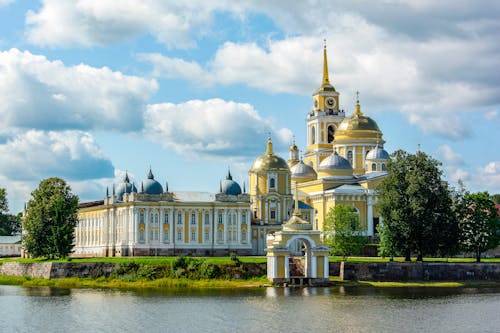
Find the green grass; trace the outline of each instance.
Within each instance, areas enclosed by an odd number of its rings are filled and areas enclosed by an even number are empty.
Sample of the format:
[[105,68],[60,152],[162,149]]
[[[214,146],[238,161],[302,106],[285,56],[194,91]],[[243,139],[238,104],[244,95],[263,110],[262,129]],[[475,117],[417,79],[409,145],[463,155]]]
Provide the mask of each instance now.
[[[29,263],[52,262],[99,262],[120,263],[133,261],[138,263],[151,264],[160,264],[172,262],[179,257],[170,257],[103,257],[81,258],[70,258],[55,260],[49,260],[41,258],[7,258],[0,260],[0,262],[10,262]],[[256,257],[250,256],[248,257],[237,257],[241,262],[248,263],[267,263],[267,257]],[[231,263],[232,261],[230,257],[192,257],[195,258],[204,259],[213,263]]]
[[184,288],[200,289],[217,288],[240,288],[259,287],[271,283],[265,278],[257,278],[245,280],[225,280],[219,279],[193,280],[185,278],[164,278],[153,280],[148,280],[126,281],[116,279],[100,278],[96,279],[86,278],[64,278],[46,279],[23,277],[0,276],[0,285],[19,285],[27,287],[42,286],[61,288],[101,288],[124,289],[161,289]]
[[[474,263],[476,258],[424,258],[423,261],[426,262],[439,262],[462,263]],[[374,257],[349,257],[345,260],[348,262],[371,262],[375,263],[382,262],[390,262],[390,258]],[[487,263],[500,263],[500,258],[482,258],[480,262]],[[330,262],[339,262],[344,261],[343,257],[336,256],[332,256],[328,258]],[[397,257],[393,258],[393,262],[405,262],[404,257]],[[412,262],[416,262],[416,257],[412,257]]]

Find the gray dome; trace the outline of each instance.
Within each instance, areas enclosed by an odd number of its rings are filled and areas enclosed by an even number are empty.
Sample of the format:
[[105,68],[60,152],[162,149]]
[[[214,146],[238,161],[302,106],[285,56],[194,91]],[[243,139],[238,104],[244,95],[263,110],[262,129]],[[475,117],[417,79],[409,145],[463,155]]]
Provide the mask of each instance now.
[[144,193],[154,195],[163,193],[163,188],[161,184],[155,180],[152,172],[150,168],[147,178],[147,179],[142,182],[141,189]]
[[335,170],[352,170],[352,166],[348,160],[342,157],[335,151],[334,152],[323,160],[320,164],[318,170],[322,171]]
[[389,159],[389,155],[387,151],[386,151],[381,147],[377,145],[376,147],[368,152],[365,159],[368,160],[385,160]]
[[123,196],[125,193],[129,194],[133,192],[137,193],[137,189],[134,184],[130,183],[129,177],[127,172],[126,174],[123,182],[119,184],[116,190],[115,196],[117,200],[123,200]]
[[232,176],[228,170],[228,176],[227,174],[226,179],[221,182],[220,187],[220,192],[226,195],[239,195],[242,193],[241,188],[238,183],[232,180]]
[[292,179],[295,178],[311,178],[315,179],[317,178],[317,174],[316,172],[311,166],[307,165],[301,160],[298,163],[291,167],[290,172],[291,170],[291,175]]

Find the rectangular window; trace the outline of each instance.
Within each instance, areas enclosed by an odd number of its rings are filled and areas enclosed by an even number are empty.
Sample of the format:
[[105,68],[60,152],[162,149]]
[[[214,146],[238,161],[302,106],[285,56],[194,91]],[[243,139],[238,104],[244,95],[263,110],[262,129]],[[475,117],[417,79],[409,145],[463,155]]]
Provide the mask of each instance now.
[[245,224],[246,224],[246,221],[247,217],[246,213],[242,213],[242,222],[240,223]]
[[276,219],[276,212],[275,210],[271,210],[270,213],[270,218],[272,219]]
[[241,239],[242,243],[246,243],[247,241],[247,235],[246,231],[242,231],[241,235]]
[[191,225],[195,225],[196,223],[196,214],[192,213],[191,216]]
[[210,214],[206,213],[204,219],[204,223],[205,225],[209,225],[210,223],[209,219],[209,215]]
[[177,241],[182,241],[182,233],[183,232],[179,231],[177,233]]
[[177,223],[178,225],[182,225],[182,214],[179,212],[177,216]]
[[207,231],[205,231],[204,234],[204,239],[206,242],[210,241],[210,233]]
[[222,214],[219,214],[218,217],[218,223],[221,224],[223,223]]
[[194,231],[191,231],[191,241],[196,241],[196,231],[192,230]]

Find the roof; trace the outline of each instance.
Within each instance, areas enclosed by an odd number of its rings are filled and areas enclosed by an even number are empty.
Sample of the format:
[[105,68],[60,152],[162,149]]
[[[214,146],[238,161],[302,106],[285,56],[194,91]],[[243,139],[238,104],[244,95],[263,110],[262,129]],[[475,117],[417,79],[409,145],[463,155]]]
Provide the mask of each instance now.
[[[299,205],[298,203],[299,209],[313,209],[313,207],[301,201],[299,201]],[[295,204],[293,201],[292,208],[295,208]]]
[[104,200],[96,200],[98,201],[93,201],[80,203],[78,204],[78,208],[87,208],[102,205],[104,204]]
[[11,244],[20,243],[21,241],[21,235],[16,235],[12,236],[0,236],[0,243],[3,244]]
[[173,193],[175,202],[176,201],[187,202],[211,202],[215,201],[215,194],[214,194],[207,192],[175,192]]

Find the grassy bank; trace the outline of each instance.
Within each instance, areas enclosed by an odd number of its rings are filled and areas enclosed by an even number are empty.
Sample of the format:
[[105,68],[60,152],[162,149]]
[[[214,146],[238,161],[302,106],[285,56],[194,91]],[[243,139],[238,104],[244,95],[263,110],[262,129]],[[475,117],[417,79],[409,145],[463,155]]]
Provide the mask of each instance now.
[[99,278],[95,279],[87,278],[75,278],[39,279],[36,278],[24,277],[0,276],[0,285],[16,285],[28,287],[43,286],[61,288],[89,288],[124,289],[163,289],[186,288],[196,289],[223,288],[243,288],[260,287],[270,283],[266,278],[257,278],[245,280],[235,280],[207,279],[195,280],[184,278],[161,278],[153,280],[147,280],[143,279],[132,281],[124,281],[120,279],[108,278]]
[[339,277],[330,277],[331,285],[340,286],[367,287],[382,288],[417,288],[421,287],[428,288],[449,288],[472,287],[500,287],[500,282],[474,281],[422,281],[393,282],[360,281],[344,281],[339,279]]
[[[121,263],[125,263],[133,261],[142,264],[170,264],[179,258],[179,256],[171,257],[156,257],[103,257],[81,258],[70,258],[55,260],[49,260],[42,258],[6,258],[0,259],[0,262],[36,263],[43,262],[98,262]],[[192,257],[194,258],[217,264],[231,263],[235,260],[230,257]],[[252,257],[236,257],[240,262],[247,263],[266,263],[267,258],[263,256],[259,257],[250,256]]]
[[[343,257],[333,256],[328,258],[330,262],[339,262],[343,261],[352,262],[371,262],[375,263],[384,262],[391,262],[390,258],[374,257],[349,257],[345,259]],[[424,258],[422,262],[437,263],[446,263],[444,262],[453,263],[475,263],[475,258]],[[483,263],[500,263],[500,258],[482,258],[481,261]],[[397,262],[405,262],[405,257],[394,257],[392,261]],[[416,258],[412,258],[412,262],[416,262]]]
[[[36,287],[41,286],[59,288],[80,288],[113,289],[135,290],[144,289],[166,290],[169,289],[223,289],[254,288],[270,286],[270,282],[265,277],[243,280],[233,280],[211,279],[194,280],[185,278],[163,278],[152,280],[148,280],[124,281],[119,279],[109,278],[99,278],[95,279],[85,278],[38,279],[26,277],[0,276],[0,285],[15,285],[27,287]],[[500,282],[432,282],[426,281],[392,282],[354,281],[342,281],[335,277],[331,277],[332,286],[366,287],[371,288],[438,288],[489,287],[500,288]]]

